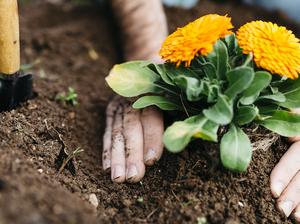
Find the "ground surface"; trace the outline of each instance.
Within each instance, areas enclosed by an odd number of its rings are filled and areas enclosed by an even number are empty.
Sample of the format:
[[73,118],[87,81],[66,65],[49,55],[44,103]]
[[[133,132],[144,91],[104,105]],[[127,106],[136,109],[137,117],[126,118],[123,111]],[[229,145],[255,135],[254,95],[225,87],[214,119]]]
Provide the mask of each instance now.
[[[111,182],[109,176],[101,170],[101,142],[104,125],[104,110],[111,94],[105,84],[104,79],[112,65],[118,61],[118,51],[109,15],[93,7],[74,7],[67,5],[53,6],[41,1],[37,3],[21,6],[21,24],[23,55],[23,63],[29,63],[39,59],[41,63],[34,68],[37,97],[16,110],[0,114],[0,224],[6,224],[93,223],[196,223],[197,218],[206,218],[209,223],[292,223],[277,212],[269,188],[269,174],[276,163],[287,148],[287,144],[281,140],[276,142],[270,150],[255,150],[253,161],[248,172],[244,174],[234,174],[224,170],[219,163],[216,146],[202,146],[198,142],[192,149],[181,155],[172,155],[165,153],[160,162],[152,168],[147,170],[147,175],[141,183],[133,185],[127,184],[118,185]],[[173,9],[167,10],[171,30],[201,15],[212,12],[232,15],[234,24],[238,27],[247,21],[257,18],[267,18],[288,26],[299,36],[300,28],[283,19],[283,15],[267,13],[260,9],[242,6],[235,6],[231,3],[218,4],[208,0],[201,0],[201,4],[195,9],[188,11]],[[77,176],[73,176],[66,170],[60,174],[56,171],[55,161],[61,146],[56,131],[61,134],[69,152],[79,147],[85,150],[77,159]],[[79,96],[79,106],[74,107],[55,101],[56,94],[66,90],[70,86],[74,87]],[[88,199],[91,194],[95,194],[100,202],[97,210],[90,204]],[[89,56],[94,51],[98,53],[98,58]]]

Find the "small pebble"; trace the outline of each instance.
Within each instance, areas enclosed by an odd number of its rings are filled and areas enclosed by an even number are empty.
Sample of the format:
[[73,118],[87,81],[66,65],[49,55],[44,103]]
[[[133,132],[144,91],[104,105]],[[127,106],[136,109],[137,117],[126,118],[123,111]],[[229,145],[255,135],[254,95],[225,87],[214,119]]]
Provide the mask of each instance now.
[[197,224],[207,224],[207,220],[206,217],[198,217],[197,220]]
[[93,193],[89,195],[89,201],[96,209],[98,207],[99,203],[97,197],[94,193]]
[[17,164],[18,164],[22,161],[21,160],[17,158],[17,160],[16,158],[14,162]]
[[39,174],[40,173],[43,173],[43,169],[38,169]]
[[238,204],[239,206],[244,207],[244,204],[243,203],[239,201]]
[[89,49],[88,53],[90,58],[95,61],[98,60],[99,56],[95,49]]
[[38,106],[35,104],[29,104],[28,107],[29,110],[33,110],[37,108]]

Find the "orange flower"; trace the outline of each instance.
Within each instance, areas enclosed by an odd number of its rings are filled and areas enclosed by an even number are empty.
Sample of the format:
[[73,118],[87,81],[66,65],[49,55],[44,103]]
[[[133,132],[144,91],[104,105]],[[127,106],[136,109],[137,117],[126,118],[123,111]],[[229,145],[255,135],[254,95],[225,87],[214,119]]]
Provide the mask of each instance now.
[[291,79],[297,79],[300,72],[300,46],[299,39],[289,30],[282,26],[279,26],[270,22],[257,21],[253,21],[244,25],[238,30],[237,35],[239,46],[243,49],[243,53],[248,54],[253,52],[254,60],[257,66],[267,70],[274,74],[287,77]]
[[167,37],[161,48],[160,53],[161,57],[166,60],[170,62],[174,63],[178,66],[183,62],[185,62],[185,66],[189,66],[191,62],[196,56],[201,55],[207,56],[213,49],[214,43],[219,39],[224,37],[228,34],[233,33],[230,31],[233,27],[230,18],[226,16],[222,16],[215,14],[209,14],[198,19],[181,28],[179,28],[173,33]]

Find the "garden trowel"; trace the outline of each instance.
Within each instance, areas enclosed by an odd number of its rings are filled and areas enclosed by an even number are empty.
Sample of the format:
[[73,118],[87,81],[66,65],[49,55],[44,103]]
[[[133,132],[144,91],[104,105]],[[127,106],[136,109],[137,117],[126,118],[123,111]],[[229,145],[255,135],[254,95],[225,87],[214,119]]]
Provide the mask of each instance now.
[[23,74],[20,70],[20,49],[19,28],[19,24],[18,9],[17,0],[0,0],[0,111],[4,111],[12,109],[19,104],[31,98],[32,94],[32,74]]

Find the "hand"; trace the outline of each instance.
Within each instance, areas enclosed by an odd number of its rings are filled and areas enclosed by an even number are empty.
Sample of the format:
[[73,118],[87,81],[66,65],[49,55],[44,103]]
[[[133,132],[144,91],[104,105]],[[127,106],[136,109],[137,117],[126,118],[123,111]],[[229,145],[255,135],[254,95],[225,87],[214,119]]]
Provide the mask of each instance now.
[[[280,210],[288,217],[293,213],[294,218],[298,222],[300,222],[300,140],[300,136],[298,136],[290,139],[293,142],[295,142],[290,148],[284,155],[279,162],[272,171],[270,179],[271,189],[272,193],[275,198],[278,198],[277,203],[278,209]],[[299,113],[299,110],[293,111]]]
[[145,165],[152,165],[161,157],[163,150],[162,138],[164,129],[162,113],[154,107],[150,107],[143,110],[136,110],[131,107],[130,103],[119,97],[115,97],[109,104],[106,111],[106,128],[103,140],[103,145],[102,162],[104,170],[110,170],[112,182],[121,183],[126,181],[134,183],[140,181],[143,177],[145,173]]

